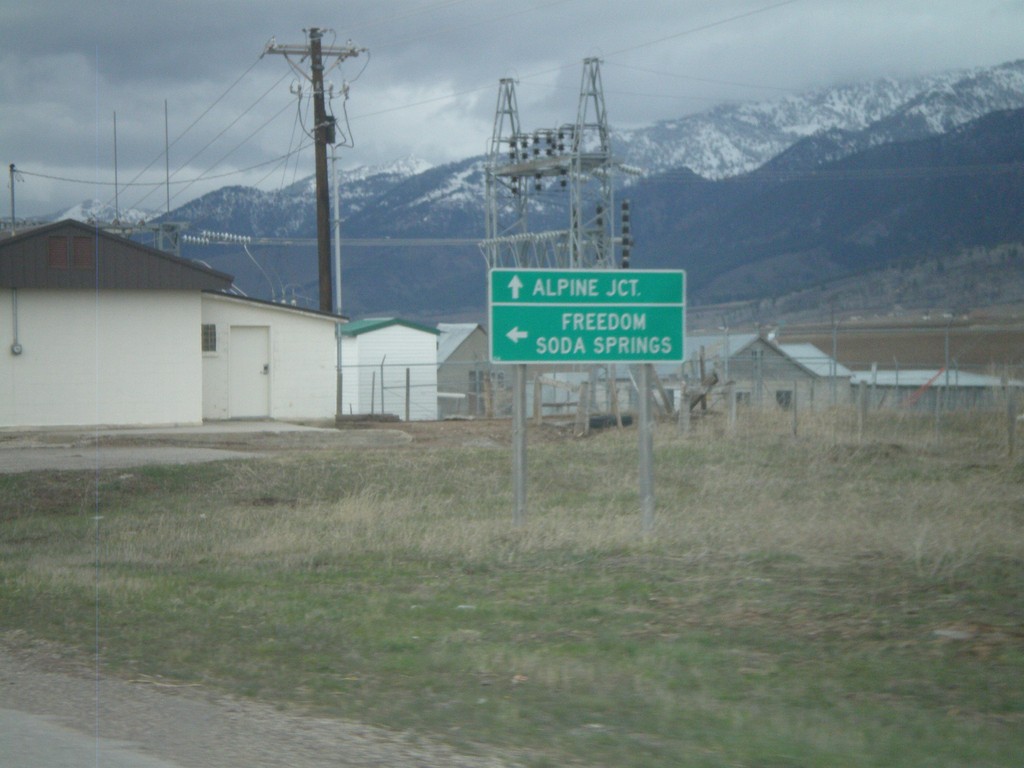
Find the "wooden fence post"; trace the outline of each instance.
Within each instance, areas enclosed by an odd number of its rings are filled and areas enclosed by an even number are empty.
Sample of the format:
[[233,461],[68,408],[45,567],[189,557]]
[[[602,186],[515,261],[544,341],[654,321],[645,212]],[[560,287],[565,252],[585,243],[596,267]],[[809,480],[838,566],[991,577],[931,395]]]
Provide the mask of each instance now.
[[590,389],[588,381],[582,381],[580,387],[578,397],[575,433],[577,437],[585,436],[589,434],[590,411],[589,404]]
[[1018,407],[1016,393],[1011,389],[1007,387],[1007,424],[1008,446],[1008,456],[1011,460],[1015,457],[1016,443],[1016,433],[1017,415]]
[[539,425],[543,423],[543,386],[539,374],[534,376],[533,397],[533,414],[535,423]]
[[792,408],[792,435],[795,439],[798,435],[798,381],[793,382],[792,400],[791,404]]
[[866,415],[867,399],[867,387],[866,382],[862,380],[858,386],[857,409],[857,425],[858,443],[863,442],[864,424]]

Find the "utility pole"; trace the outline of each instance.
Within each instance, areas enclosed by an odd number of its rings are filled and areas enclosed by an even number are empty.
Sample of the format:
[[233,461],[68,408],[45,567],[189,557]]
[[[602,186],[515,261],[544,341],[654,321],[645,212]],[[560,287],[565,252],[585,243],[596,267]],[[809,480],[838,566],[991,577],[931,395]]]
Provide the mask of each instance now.
[[15,164],[11,163],[9,166],[10,186],[10,199],[11,221],[11,234],[12,236],[16,234],[15,199],[15,183],[16,171]]
[[[324,47],[321,41],[325,30],[312,26],[308,31],[308,45],[279,45],[272,39],[265,48],[264,54],[269,53],[284,55],[292,67],[311,83],[314,111],[315,186],[318,256],[319,310],[331,313],[336,305],[332,297],[331,264],[331,240],[330,199],[327,163],[327,145],[335,143],[336,136],[334,118],[327,115],[324,96],[325,57],[334,57],[336,65],[348,58],[355,57],[366,50],[349,45]],[[308,74],[292,60],[291,56],[298,56],[300,61],[308,57],[310,61],[310,70]]]

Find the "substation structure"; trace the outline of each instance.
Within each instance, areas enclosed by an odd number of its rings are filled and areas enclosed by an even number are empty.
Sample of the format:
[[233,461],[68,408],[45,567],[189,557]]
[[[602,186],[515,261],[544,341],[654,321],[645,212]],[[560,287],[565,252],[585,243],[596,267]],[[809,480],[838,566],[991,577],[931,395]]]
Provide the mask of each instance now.
[[[631,243],[628,202],[622,202],[620,236],[614,234],[614,182],[617,174],[629,171],[612,157],[599,58],[584,59],[576,120],[556,127],[529,131],[522,129],[513,79],[501,79],[486,168],[486,238],[481,244],[489,269],[508,268],[598,269],[615,267],[616,246],[621,246],[621,267],[628,267]],[[529,214],[540,205],[564,207],[566,214],[566,229],[536,231],[529,228]],[[559,191],[564,190],[568,204],[560,202]]]

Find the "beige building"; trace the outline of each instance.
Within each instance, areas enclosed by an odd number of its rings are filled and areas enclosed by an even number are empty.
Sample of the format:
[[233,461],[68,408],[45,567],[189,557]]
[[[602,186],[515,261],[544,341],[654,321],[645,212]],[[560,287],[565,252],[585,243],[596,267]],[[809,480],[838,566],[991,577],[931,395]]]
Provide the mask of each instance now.
[[483,416],[486,412],[486,401],[490,388],[492,367],[489,360],[488,335],[481,325],[473,323],[439,323],[437,327],[440,332],[438,343],[438,406],[440,419],[458,416]]

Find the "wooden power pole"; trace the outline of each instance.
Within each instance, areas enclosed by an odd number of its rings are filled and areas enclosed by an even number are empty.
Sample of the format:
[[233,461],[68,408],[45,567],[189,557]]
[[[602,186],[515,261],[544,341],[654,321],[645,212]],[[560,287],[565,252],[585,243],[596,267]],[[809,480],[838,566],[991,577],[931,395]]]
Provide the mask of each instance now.
[[[322,42],[324,29],[313,27],[308,30],[308,45],[279,45],[272,39],[263,52],[284,55],[292,67],[311,83],[315,123],[313,130],[315,157],[315,172],[318,269],[319,293],[319,310],[329,313],[333,311],[331,268],[331,232],[330,199],[327,164],[327,146],[335,143],[336,134],[334,119],[327,115],[324,94],[324,58],[335,58],[335,66],[345,59],[357,56],[366,49],[355,48],[350,45],[323,47]],[[308,74],[293,60],[294,55],[301,61],[308,57],[310,62],[310,70]]]

